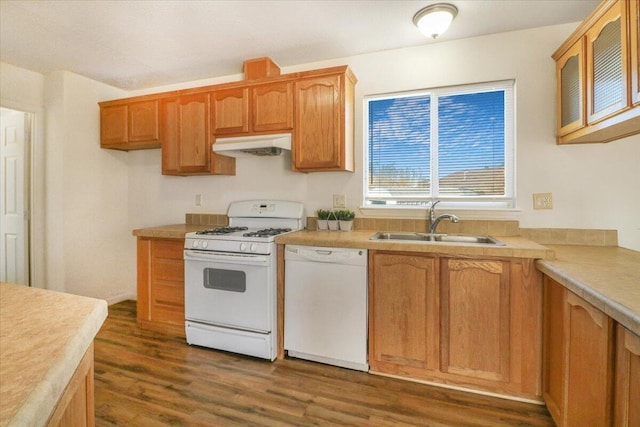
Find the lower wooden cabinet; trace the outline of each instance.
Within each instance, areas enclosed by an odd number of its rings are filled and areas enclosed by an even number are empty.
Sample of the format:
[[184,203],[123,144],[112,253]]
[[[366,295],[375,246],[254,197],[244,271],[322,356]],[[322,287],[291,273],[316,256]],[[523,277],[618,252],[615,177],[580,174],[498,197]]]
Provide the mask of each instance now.
[[137,245],[137,322],[143,326],[153,329],[184,335],[184,262],[183,257],[184,239],[159,239],[139,237]]
[[614,420],[614,426],[640,426],[640,337],[634,334],[618,324],[616,332],[616,340],[617,344],[616,357]]
[[540,331],[542,288],[541,274],[535,269],[532,259],[481,259],[451,258],[410,253],[370,251],[370,336],[369,363],[373,372],[456,386],[540,401],[541,395],[539,376],[541,337]]
[[445,259],[443,263],[443,272],[441,293],[442,355],[442,372],[475,378],[504,382],[509,380],[510,353],[509,349],[510,299],[509,263],[503,261],[489,260]]
[[91,427],[95,426],[94,384],[94,347],[92,343],[80,362],[48,422],[46,427]]
[[545,307],[544,312],[545,334],[543,380],[543,397],[555,422],[561,427],[582,426],[611,426],[611,413],[613,390],[613,320],[580,297],[569,291],[550,278],[545,277]]
[[369,321],[370,341],[369,361],[371,370],[389,373],[401,376],[420,376],[426,371],[439,370],[439,324],[437,291],[438,293],[436,258],[388,253],[375,253],[370,259],[373,269],[369,277],[370,285],[370,308]]

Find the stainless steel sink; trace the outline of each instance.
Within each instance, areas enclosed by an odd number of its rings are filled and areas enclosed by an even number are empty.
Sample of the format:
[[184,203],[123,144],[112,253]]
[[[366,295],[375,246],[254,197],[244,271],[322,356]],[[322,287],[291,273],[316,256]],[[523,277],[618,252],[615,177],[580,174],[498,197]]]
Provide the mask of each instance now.
[[378,232],[370,238],[370,240],[389,241],[429,242],[456,243],[465,243],[489,245],[502,246],[506,245],[492,236],[480,235],[445,234],[414,233],[412,232]]

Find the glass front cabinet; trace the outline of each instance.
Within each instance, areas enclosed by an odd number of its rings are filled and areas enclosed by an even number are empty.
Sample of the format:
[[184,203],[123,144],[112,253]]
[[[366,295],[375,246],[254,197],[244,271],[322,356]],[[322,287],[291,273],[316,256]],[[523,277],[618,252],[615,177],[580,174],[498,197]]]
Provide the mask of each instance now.
[[638,0],[604,0],[553,55],[556,62],[558,120],[557,135],[559,144],[572,143],[607,142],[635,134],[640,133],[640,114],[638,90],[639,83],[638,60]]
[[586,123],[584,107],[585,103],[584,66],[584,39],[579,39],[557,62],[556,68],[557,79],[559,83],[558,104],[558,135],[565,135],[576,130],[584,127]]

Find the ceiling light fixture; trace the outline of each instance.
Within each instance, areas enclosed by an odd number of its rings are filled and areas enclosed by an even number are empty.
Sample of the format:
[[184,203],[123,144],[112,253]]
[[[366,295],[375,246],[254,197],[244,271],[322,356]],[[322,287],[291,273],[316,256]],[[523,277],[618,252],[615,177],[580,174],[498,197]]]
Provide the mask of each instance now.
[[420,10],[414,15],[413,20],[414,23],[424,35],[435,39],[447,30],[453,20],[458,12],[457,8],[451,4],[441,3],[430,5]]

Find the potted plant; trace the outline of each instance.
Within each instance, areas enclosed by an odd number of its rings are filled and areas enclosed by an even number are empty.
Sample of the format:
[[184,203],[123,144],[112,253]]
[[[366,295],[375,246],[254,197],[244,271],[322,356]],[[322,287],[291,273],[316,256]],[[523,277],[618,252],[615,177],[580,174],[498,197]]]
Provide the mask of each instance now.
[[337,213],[339,221],[340,230],[345,231],[351,231],[353,227],[353,221],[355,217],[355,212],[350,210],[346,209],[345,210],[341,210]]
[[328,219],[327,221],[329,230],[333,231],[337,231],[339,228],[339,219],[336,211],[332,209],[332,210],[329,211]]
[[330,212],[329,210],[319,209],[316,211],[317,217],[317,229],[320,230],[327,230],[328,228],[328,224],[327,222]]

